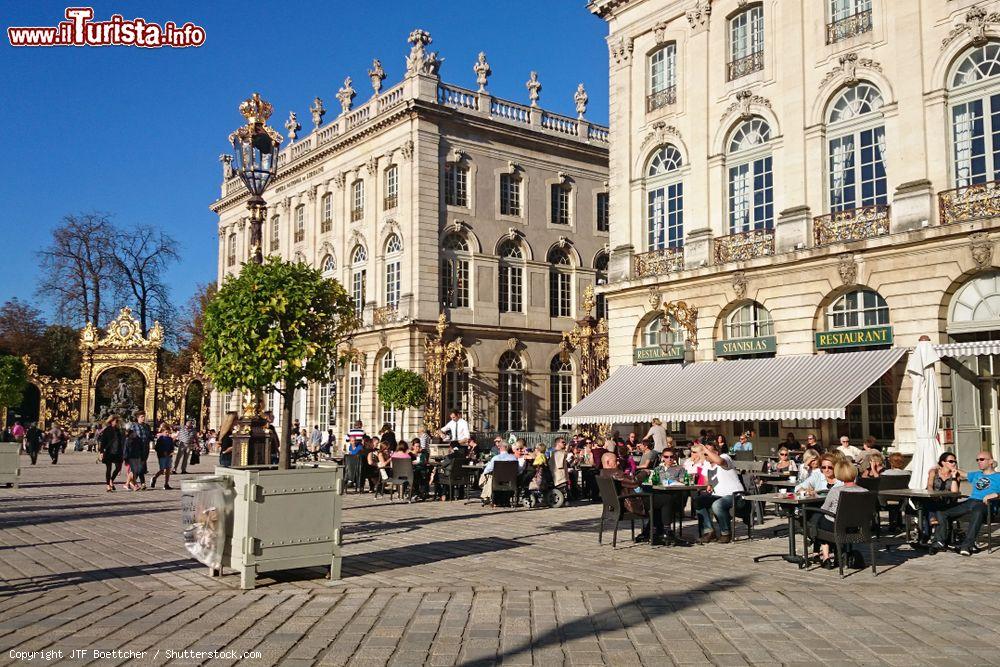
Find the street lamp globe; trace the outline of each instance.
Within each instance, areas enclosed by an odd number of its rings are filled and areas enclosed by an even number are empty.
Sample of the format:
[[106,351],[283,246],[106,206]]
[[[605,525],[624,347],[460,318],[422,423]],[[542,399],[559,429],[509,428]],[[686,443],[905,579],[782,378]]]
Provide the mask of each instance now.
[[235,150],[235,170],[254,199],[259,198],[276,175],[280,148],[282,137],[265,123],[273,111],[272,105],[261,98],[258,92],[240,104],[240,111],[248,123],[230,134],[229,138]]

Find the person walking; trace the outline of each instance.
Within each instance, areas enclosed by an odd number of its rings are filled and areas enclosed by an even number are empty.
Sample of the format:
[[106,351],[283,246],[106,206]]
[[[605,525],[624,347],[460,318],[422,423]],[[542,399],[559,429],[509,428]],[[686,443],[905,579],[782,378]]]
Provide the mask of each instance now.
[[133,491],[146,489],[145,476],[145,467],[149,452],[149,441],[143,437],[137,423],[133,424],[126,436],[125,445],[125,458],[128,463],[128,472],[126,488]]
[[186,474],[192,447],[196,445],[195,441],[196,437],[195,425],[193,420],[189,420],[182,424],[177,433],[175,442],[176,450],[174,456],[172,470],[173,474],[181,473]]
[[124,451],[124,438],[119,426],[120,422],[118,415],[111,415],[107,420],[106,424],[99,437],[98,448],[100,460],[106,467],[106,481],[107,487],[106,491],[115,492],[114,480],[121,471]]
[[169,425],[164,422],[161,425],[154,446],[158,462],[159,469],[154,475],[150,484],[150,488],[155,488],[156,482],[160,475],[165,475],[164,490],[170,490],[173,488],[169,484],[169,478],[171,473],[172,463],[172,458],[175,448],[175,441],[171,434]]
[[34,422],[26,430],[24,438],[24,447],[30,458],[32,465],[36,465],[38,454],[41,448],[42,440],[42,432]]
[[318,425],[315,424],[309,436],[309,445],[310,453],[315,461],[319,461],[319,455],[322,442],[323,434]]
[[48,452],[53,465],[57,464],[59,455],[64,449],[64,435],[62,429],[54,423],[47,436],[48,444]]

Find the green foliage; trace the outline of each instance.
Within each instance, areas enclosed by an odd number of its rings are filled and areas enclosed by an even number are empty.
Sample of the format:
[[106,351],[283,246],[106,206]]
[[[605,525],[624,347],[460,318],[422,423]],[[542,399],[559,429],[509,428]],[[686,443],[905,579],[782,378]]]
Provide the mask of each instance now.
[[24,363],[20,358],[10,355],[0,355],[0,408],[18,405],[22,399],[23,392],[27,384],[27,369]]
[[428,389],[425,379],[419,374],[409,370],[398,368],[394,368],[385,372],[379,380],[377,392],[379,400],[385,406],[397,409],[415,408],[421,406],[426,402]]
[[206,371],[218,390],[227,391],[239,388],[287,391],[308,381],[330,380],[337,358],[337,347],[357,325],[352,300],[343,287],[335,280],[323,278],[319,271],[303,264],[284,262],[277,258],[270,258],[262,265],[246,264],[238,275],[228,277],[207,306],[204,316],[202,351]]

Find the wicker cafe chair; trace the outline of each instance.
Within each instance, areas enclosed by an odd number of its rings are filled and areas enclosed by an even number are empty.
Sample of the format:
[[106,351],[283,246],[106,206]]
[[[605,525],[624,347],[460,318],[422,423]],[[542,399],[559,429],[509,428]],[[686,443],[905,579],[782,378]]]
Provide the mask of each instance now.
[[[833,543],[836,549],[837,560],[841,576],[844,576],[843,545],[853,545],[868,544],[870,553],[872,573],[876,575],[875,549],[872,525],[878,510],[878,500],[875,493],[848,492],[840,495],[836,513],[817,507],[804,507],[805,517],[806,537],[813,541],[821,539]],[[833,530],[828,530],[814,525],[809,519],[813,514],[820,514],[830,517],[834,522]]]
[[383,482],[384,486],[389,488],[391,501],[393,494],[398,493],[399,498],[403,499],[403,491],[406,490],[408,496],[407,500],[412,500],[414,476],[413,465],[412,460],[398,458],[390,460],[391,470],[388,479]]
[[[612,547],[616,548],[617,535],[619,523],[624,520],[630,520],[632,538],[635,539],[635,519],[645,520],[648,515],[629,511],[624,502],[626,496],[621,493],[622,489],[619,483],[610,477],[597,476],[596,480],[602,501],[603,507],[599,530],[599,544],[603,544],[603,533],[605,522],[609,519],[613,520],[614,526],[612,540]],[[631,494],[643,501],[642,496]]]

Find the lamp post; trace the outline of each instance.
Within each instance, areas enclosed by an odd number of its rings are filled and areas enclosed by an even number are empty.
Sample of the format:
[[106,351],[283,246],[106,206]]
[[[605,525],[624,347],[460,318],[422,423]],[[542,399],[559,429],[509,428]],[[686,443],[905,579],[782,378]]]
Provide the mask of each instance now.
[[[276,176],[280,147],[283,137],[266,124],[273,111],[272,105],[263,100],[257,92],[240,104],[239,110],[246,120],[246,124],[228,135],[235,152],[235,171],[250,194],[247,204],[250,214],[251,251],[253,264],[263,265],[262,240],[262,229],[268,207],[262,195],[268,186]],[[235,465],[268,465],[270,460],[267,444],[269,432],[263,412],[263,393],[261,388],[254,388],[252,400],[244,406],[242,416],[234,432],[234,445],[233,460]]]
[[608,377],[608,325],[605,319],[598,320],[591,314],[595,306],[594,287],[589,285],[584,292],[583,307],[585,314],[572,330],[563,333],[563,338],[560,344],[560,360],[564,363],[569,363],[571,352],[578,351],[580,362],[580,399],[585,398]]
[[440,429],[440,420],[441,398],[443,379],[447,371],[447,366],[455,360],[464,365],[464,347],[459,339],[444,343],[444,333],[448,325],[445,315],[440,313],[436,327],[437,335],[436,339],[429,336],[425,342],[425,371],[424,376],[428,386],[427,408],[424,415],[424,425],[428,435],[432,436]]

